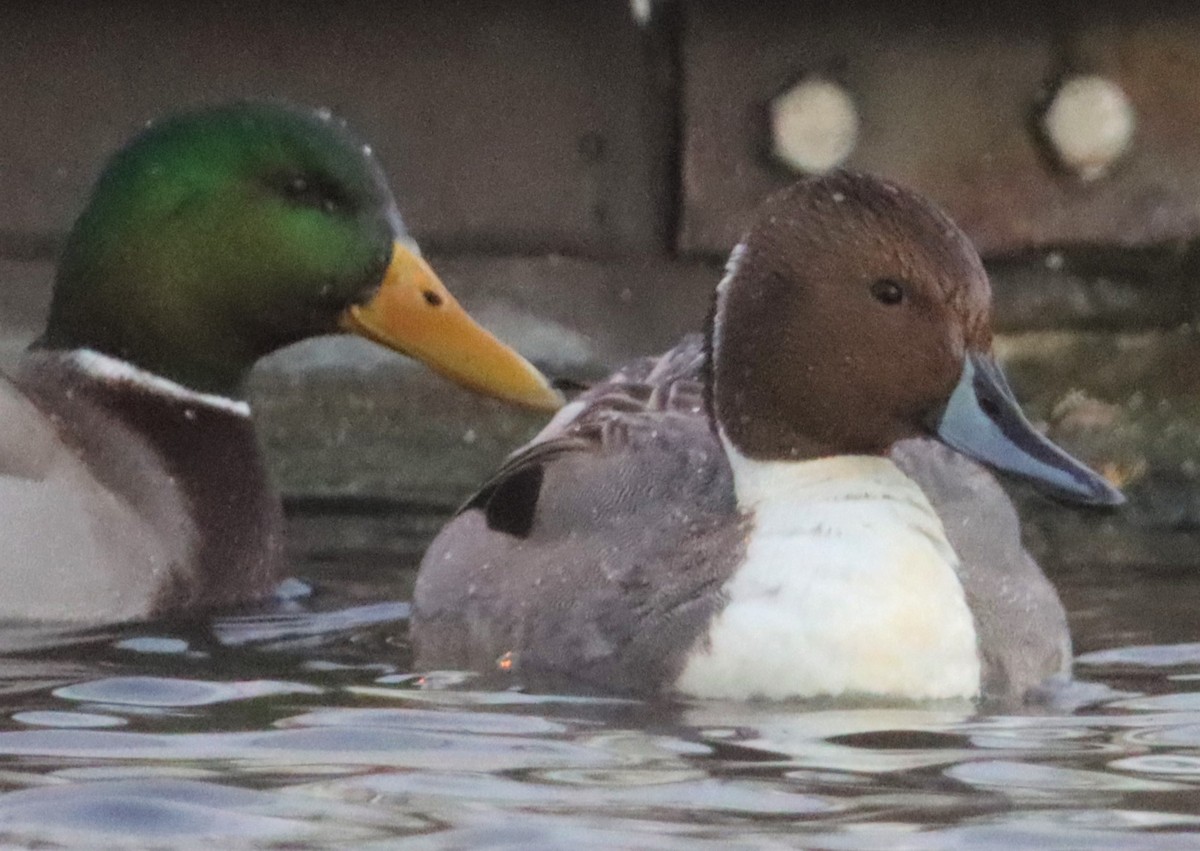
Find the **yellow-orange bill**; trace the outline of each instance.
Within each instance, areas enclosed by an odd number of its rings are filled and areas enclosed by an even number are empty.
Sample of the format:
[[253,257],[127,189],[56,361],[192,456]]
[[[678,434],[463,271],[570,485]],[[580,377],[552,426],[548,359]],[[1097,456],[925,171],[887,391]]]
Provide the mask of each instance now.
[[562,406],[563,398],[529,362],[476,323],[457,302],[425,261],[400,243],[394,243],[392,257],[379,290],[367,304],[350,306],[341,316],[341,328],[422,361],[436,372],[470,389],[533,408],[552,411]]

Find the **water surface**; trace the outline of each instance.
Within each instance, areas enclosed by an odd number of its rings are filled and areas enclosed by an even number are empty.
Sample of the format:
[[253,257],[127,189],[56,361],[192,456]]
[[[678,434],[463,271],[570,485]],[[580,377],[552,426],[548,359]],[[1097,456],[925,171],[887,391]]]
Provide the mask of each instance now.
[[1191,849],[1200,847],[1200,651],[1195,612],[1200,569],[1078,573],[1058,580],[1074,622],[1081,685],[1057,696],[1055,704],[1015,711],[979,711],[960,705],[898,708],[684,702],[660,703],[525,693],[509,685],[449,672],[412,672],[405,623],[416,552],[436,518],[418,518],[415,527],[382,543],[357,517],[308,517],[300,524],[301,576],[318,591],[263,613],[247,613],[185,628],[152,625],[74,635],[11,626],[0,633],[0,844],[60,848],[340,848],[518,848],[1104,849]]

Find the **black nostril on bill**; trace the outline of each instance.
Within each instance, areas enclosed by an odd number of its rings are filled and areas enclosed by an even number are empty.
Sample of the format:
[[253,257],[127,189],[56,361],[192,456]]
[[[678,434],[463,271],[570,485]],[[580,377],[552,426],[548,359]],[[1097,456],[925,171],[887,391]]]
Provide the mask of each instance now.
[[1000,419],[1001,415],[1001,409],[994,399],[982,396],[979,400],[979,407],[988,417],[994,421]]
[[426,289],[422,294],[425,301],[428,305],[435,307],[441,306],[443,303],[442,297],[437,293]]

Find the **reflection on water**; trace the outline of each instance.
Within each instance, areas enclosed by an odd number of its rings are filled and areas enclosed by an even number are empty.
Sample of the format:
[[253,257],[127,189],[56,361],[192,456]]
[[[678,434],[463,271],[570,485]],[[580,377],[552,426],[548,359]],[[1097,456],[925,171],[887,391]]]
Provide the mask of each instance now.
[[144,627],[76,634],[0,628],[0,744],[0,844],[48,847],[391,847],[403,836],[407,847],[950,849],[1192,849],[1200,846],[1200,630],[1193,631],[1200,582],[1189,573],[1074,577],[1062,583],[1082,653],[1077,668],[1085,684],[1056,694],[1048,706],[989,714],[958,705],[888,708],[686,702],[671,704],[519,692],[512,685],[449,672],[412,673],[404,633],[412,558],[398,570],[395,556],[324,553],[303,571],[318,591],[297,593],[268,613],[249,613],[182,630]]

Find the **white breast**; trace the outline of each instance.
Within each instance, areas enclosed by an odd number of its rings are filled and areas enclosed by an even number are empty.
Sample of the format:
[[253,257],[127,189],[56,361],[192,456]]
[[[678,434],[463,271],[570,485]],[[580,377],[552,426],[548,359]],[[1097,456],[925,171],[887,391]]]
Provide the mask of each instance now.
[[845,456],[802,462],[764,462],[747,459],[727,444],[740,506],[749,516],[751,529],[743,564],[723,588],[728,602],[696,647],[676,684],[677,691],[699,697],[782,698],[860,694],[916,699],[977,697],[980,686],[980,666],[974,622],[956,573],[958,560],[933,509],[920,489],[887,458]]

